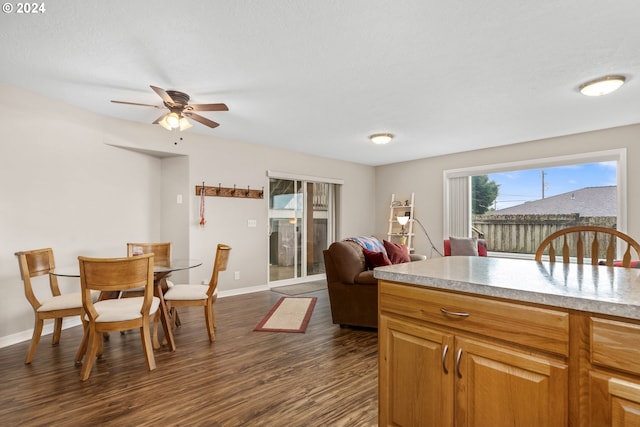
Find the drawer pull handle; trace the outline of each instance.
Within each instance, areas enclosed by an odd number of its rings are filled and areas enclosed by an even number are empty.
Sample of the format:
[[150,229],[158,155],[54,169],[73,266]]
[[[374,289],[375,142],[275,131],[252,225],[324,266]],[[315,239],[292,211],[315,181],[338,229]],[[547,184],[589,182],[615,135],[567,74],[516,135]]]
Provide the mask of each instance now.
[[450,311],[444,308],[441,308],[440,310],[443,314],[461,317],[469,317],[470,315],[469,313],[465,312],[458,312]]
[[448,369],[446,365],[446,358],[448,351],[448,345],[445,345],[443,349],[442,356],[442,366],[444,374],[448,374]]
[[462,378],[462,374],[460,370],[460,365],[462,354],[462,348],[460,348],[457,353],[455,366],[457,374],[459,378]]

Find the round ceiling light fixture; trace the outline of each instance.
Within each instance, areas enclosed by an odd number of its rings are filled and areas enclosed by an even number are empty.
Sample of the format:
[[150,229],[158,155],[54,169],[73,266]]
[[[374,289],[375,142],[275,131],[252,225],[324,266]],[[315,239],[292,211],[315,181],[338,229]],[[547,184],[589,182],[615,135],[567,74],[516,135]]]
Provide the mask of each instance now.
[[587,82],[581,85],[579,89],[581,93],[587,96],[600,96],[608,94],[616,90],[624,84],[626,80],[625,76],[617,75],[610,75]]
[[392,139],[393,135],[389,133],[376,133],[378,134],[374,134],[369,137],[372,142],[376,144],[381,145],[389,143]]

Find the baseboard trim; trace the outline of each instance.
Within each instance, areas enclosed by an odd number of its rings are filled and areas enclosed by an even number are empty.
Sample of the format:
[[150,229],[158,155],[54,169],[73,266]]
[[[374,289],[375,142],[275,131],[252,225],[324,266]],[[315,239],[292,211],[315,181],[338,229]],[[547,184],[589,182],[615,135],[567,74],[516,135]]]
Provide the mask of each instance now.
[[[0,337],[0,348],[2,348],[22,342],[31,340],[33,333],[33,328],[12,334],[6,336]],[[269,290],[268,284],[256,286],[222,291],[219,292],[219,298],[252,293]],[[79,317],[75,318],[65,318],[63,321],[63,330],[73,327],[82,325]],[[54,324],[53,320],[47,320],[44,325],[41,340],[42,341],[46,335],[52,335]]]
[[[15,344],[26,341],[30,341],[32,339],[33,329],[26,330],[9,335],[0,337],[0,348],[6,347]],[[79,317],[75,318],[64,318],[62,328],[63,330],[82,325]],[[53,332],[54,324],[54,320],[47,320],[46,319],[41,338],[41,342],[45,337],[47,335],[51,335]]]

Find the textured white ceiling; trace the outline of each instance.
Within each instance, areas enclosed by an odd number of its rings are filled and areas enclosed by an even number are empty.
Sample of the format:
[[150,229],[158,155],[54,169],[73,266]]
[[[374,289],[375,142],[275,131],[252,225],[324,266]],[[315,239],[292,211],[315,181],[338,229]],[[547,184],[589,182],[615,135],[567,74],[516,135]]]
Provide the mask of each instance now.
[[[197,123],[182,136],[195,132],[371,165],[376,165],[631,124],[640,122],[640,5],[637,0],[618,0],[606,3],[601,0],[446,0],[247,0],[119,1],[43,0],[47,12],[38,15],[0,14],[0,81],[101,114],[150,124],[158,115],[157,109],[109,103],[111,99],[161,105],[160,99],[148,85],[187,92],[195,103],[227,103],[230,112],[202,113],[222,125],[212,130]],[[576,91],[581,82],[612,73],[627,75],[628,84],[608,97],[587,98]],[[374,132],[391,132],[397,137],[387,146],[374,146],[367,137]]]

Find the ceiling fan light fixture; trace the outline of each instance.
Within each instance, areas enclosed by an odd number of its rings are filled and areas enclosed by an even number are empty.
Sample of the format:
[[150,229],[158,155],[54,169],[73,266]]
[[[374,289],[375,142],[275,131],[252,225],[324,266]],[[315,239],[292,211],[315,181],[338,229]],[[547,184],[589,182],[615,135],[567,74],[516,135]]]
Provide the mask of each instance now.
[[389,143],[392,139],[393,135],[389,133],[377,133],[379,134],[374,134],[369,137],[372,142],[376,144],[381,145]]
[[168,114],[167,114],[160,120],[157,123],[167,130],[171,131],[172,130],[171,126],[167,123],[167,118]]
[[171,129],[175,129],[179,127],[180,125],[180,115],[174,112],[170,112],[172,113],[167,114],[164,119],[168,125]]
[[618,89],[625,83],[626,79],[624,76],[618,75],[610,75],[581,84],[579,89],[582,94],[588,96],[600,96],[608,94]]
[[184,117],[181,117],[179,121],[179,127],[180,131],[182,131],[190,128],[191,127],[192,127],[191,123]]

